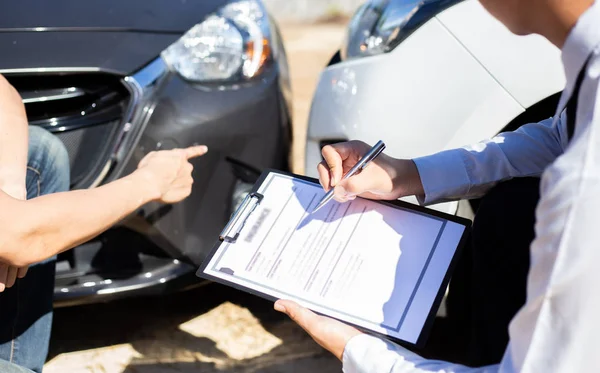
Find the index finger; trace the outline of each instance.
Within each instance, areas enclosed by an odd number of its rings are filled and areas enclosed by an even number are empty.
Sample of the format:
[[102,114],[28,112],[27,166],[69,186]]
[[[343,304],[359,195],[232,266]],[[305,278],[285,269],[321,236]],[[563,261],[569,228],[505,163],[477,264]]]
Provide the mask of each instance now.
[[187,159],[189,159],[201,156],[207,153],[208,151],[208,147],[204,145],[196,145],[198,146],[193,146],[183,149],[184,155]]
[[[322,152],[323,157],[331,172],[331,187],[335,187],[341,180],[343,176],[343,172],[344,162],[356,163],[361,157],[370,147],[362,141],[352,140],[354,141],[350,141],[332,144],[323,147]],[[352,166],[355,164],[349,165],[347,166]]]

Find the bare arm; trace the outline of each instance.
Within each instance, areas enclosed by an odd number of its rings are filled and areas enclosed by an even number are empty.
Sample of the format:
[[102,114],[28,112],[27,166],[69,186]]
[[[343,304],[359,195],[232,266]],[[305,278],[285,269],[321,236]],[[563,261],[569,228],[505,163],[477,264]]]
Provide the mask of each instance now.
[[191,174],[192,166],[187,159],[206,153],[206,147],[199,146],[186,149],[179,149],[151,153],[141,162],[137,171],[124,178],[95,189],[73,191],[48,195],[27,201],[18,200],[0,192],[0,256],[0,261],[16,266],[25,266],[45,259],[86,241],[102,232],[147,202],[157,200],[167,203],[179,202],[191,193],[192,179]]
[[14,197],[24,199],[26,192],[25,184],[26,180],[26,173],[28,150],[28,123],[24,106],[21,98],[17,91],[10,85],[2,75],[0,75],[0,189]]
[[[26,172],[28,152],[28,123],[24,106],[21,97],[2,75],[0,75],[0,190],[17,199],[26,199]],[[27,271],[27,267],[21,268],[9,266],[5,263],[0,263],[0,293],[7,287],[13,286],[17,277],[24,277]]]

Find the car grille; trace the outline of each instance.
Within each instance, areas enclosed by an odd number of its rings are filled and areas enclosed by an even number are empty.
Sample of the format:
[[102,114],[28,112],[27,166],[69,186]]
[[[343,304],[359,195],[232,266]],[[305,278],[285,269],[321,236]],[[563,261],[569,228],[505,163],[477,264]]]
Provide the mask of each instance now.
[[111,156],[122,126],[122,120],[130,101],[129,93],[118,76],[104,73],[75,73],[71,74],[35,75],[23,75],[7,76],[7,78],[20,93],[25,104],[30,125],[41,126],[58,136],[64,143],[68,151],[71,169],[71,187],[78,189],[97,185],[110,166]]

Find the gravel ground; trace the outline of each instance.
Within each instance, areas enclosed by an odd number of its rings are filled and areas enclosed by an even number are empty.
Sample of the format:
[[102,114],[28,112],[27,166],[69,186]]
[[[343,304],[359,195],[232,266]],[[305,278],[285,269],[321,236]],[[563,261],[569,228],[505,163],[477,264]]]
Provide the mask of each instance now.
[[[45,373],[124,373],[212,372],[251,373],[255,372],[276,373],[315,372],[324,373],[341,371],[341,364],[317,345],[299,328],[282,315],[273,311],[271,303],[223,286],[210,284],[194,290],[162,297],[130,299],[109,303],[56,310],[49,360],[45,367]],[[303,172],[305,134],[310,104],[319,73],[339,46],[343,36],[344,26],[333,24],[316,25],[281,25],[292,70],[294,97],[294,132],[293,167],[296,172]]]

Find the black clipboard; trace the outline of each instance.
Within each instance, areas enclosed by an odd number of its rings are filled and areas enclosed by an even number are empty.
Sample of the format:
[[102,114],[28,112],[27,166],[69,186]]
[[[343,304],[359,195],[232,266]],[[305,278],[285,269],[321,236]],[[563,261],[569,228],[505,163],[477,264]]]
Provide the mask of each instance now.
[[[245,221],[265,197],[257,192],[268,176],[272,173],[280,174],[320,185],[317,179],[309,177],[271,169],[267,169],[260,175],[253,188],[231,217],[229,222],[220,234],[219,238],[195,274],[199,277],[231,287],[273,302],[279,299],[251,288],[204,273],[208,265],[223,242],[235,242],[244,226]],[[471,230],[471,221],[467,219],[434,210],[429,209],[399,200],[392,201],[372,201],[378,203],[396,208],[405,209],[440,218],[457,223],[464,226],[464,230],[441,284],[416,343],[403,340],[341,320],[339,320],[367,333],[381,337],[407,347],[423,348],[427,341],[437,313],[443,299],[445,292],[462,251],[466,244]]]

